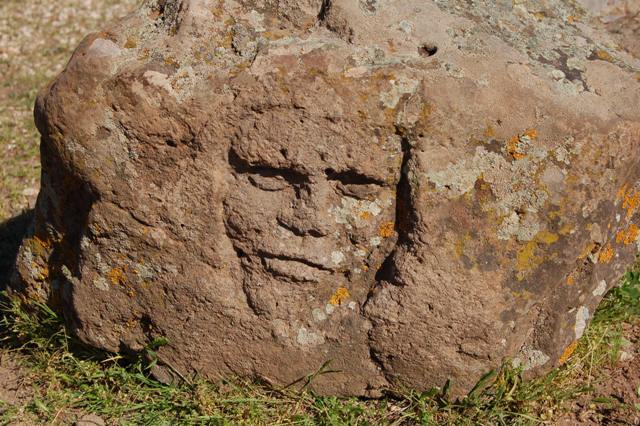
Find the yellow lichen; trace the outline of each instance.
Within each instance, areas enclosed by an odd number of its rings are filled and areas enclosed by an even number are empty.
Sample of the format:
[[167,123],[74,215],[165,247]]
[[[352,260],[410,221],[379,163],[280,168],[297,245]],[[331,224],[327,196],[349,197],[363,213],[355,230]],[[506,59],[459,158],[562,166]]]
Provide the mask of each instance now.
[[394,234],[395,224],[393,221],[389,221],[384,223],[380,225],[378,233],[380,237],[387,238],[392,237]]
[[546,13],[541,11],[536,11],[538,12],[533,12],[533,16],[539,21],[542,21],[545,17],[546,19]]
[[608,245],[604,248],[603,248],[599,255],[598,259],[600,263],[608,263],[613,259],[614,255],[614,251],[610,244],[606,244]]
[[125,43],[124,47],[128,49],[136,48],[137,47],[137,43],[135,37],[128,37],[126,42]]
[[570,224],[566,224],[564,225],[563,225],[559,232],[560,235],[566,235],[570,234],[573,229],[573,226]]
[[461,236],[455,241],[454,246],[454,252],[457,258],[461,258],[464,253],[464,250],[466,242],[471,239],[471,235],[468,233],[463,236]]
[[334,293],[331,297],[329,301],[330,304],[335,306],[342,305],[344,301],[346,301],[350,296],[349,290],[343,287],[339,287]]
[[548,231],[541,231],[536,234],[535,239],[538,242],[543,243],[549,245],[554,243],[558,241],[560,237],[556,234]]
[[566,347],[558,361],[559,365],[563,365],[575,351],[578,345],[578,341],[573,341],[570,345]]
[[287,36],[289,34],[284,30],[279,29],[276,29],[272,30],[266,31],[262,33],[262,36],[268,39],[273,41],[281,39]]
[[613,56],[609,53],[606,51],[602,49],[598,49],[595,53],[598,59],[609,62],[613,62],[614,60]]
[[167,65],[172,66],[178,68],[179,66],[179,64],[175,58],[171,57],[167,57],[164,59],[164,63]]
[[485,131],[484,132],[484,136],[487,138],[492,138],[496,136],[495,131],[491,125],[487,125],[487,127]]
[[517,255],[516,262],[516,266],[518,271],[526,271],[534,268],[542,263],[543,259],[535,254],[537,246],[536,242],[530,241],[525,245],[521,248]]

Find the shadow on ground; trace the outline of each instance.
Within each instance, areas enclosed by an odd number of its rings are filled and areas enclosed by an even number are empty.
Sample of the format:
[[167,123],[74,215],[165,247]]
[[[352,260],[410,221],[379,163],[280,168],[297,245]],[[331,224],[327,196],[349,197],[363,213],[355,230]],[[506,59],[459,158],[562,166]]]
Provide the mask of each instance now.
[[0,224],[0,291],[5,290],[8,281],[12,266],[13,266],[20,243],[26,232],[31,222],[33,215],[33,210],[28,210]]

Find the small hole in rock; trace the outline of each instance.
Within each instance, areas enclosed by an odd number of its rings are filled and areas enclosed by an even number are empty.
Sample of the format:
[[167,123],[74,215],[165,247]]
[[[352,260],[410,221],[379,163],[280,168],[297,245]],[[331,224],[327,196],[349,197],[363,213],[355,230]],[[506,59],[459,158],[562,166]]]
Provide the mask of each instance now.
[[420,45],[418,49],[420,55],[425,57],[429,57],[434,55],[436,54],[438,50],[437,46],[434,45],[429,43],[425,43],[421,45]]

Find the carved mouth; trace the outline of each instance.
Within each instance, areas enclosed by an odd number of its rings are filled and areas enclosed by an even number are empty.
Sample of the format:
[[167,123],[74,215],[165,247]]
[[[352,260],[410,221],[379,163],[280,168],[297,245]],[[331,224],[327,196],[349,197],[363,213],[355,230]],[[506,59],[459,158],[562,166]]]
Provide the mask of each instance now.
[[259,253],[266,270],[276,276],[285,277],[297,282],[309,282],[318,283],[323,278],[331,274],[334,270],[322,264],[303,258],[298,258],[286,255],[278,255],[262,252]]

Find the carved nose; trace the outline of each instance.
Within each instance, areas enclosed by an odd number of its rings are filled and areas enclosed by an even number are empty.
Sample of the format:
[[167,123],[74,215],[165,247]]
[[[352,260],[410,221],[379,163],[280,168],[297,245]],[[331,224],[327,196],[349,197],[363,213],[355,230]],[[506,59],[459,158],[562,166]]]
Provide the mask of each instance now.
[[292,205],[290,210],[278,216],[278,220],[280,224],[298,235],[310,235],[316,237],[320,237],[328,235],[332,233],[336,230],[336,223],[329,210],[331,201],[330,198],[332,193],[327,185],[309,184],[300,191],[300,196]]

